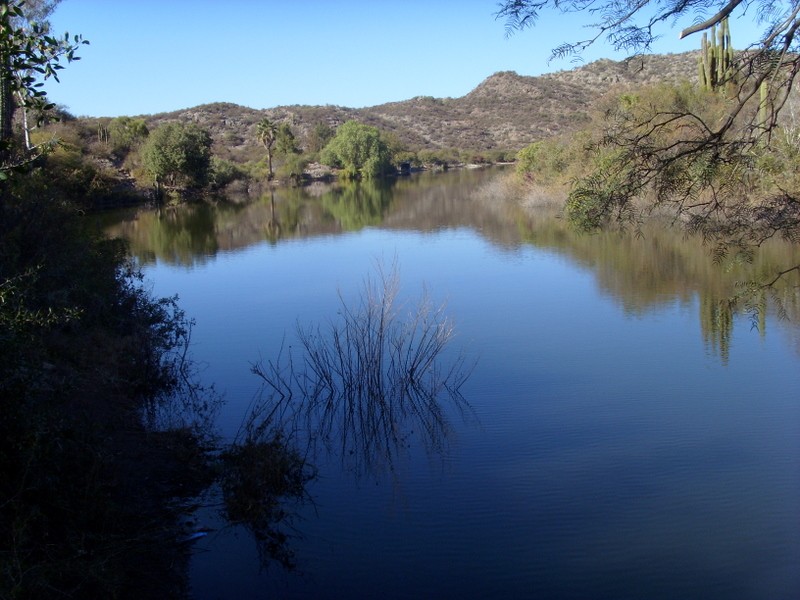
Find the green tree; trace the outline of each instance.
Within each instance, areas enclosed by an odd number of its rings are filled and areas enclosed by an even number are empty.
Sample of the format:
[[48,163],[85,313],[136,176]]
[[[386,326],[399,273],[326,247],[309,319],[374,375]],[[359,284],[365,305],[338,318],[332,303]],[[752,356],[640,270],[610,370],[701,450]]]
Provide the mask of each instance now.
[[288,156],[299,153],[295,136],[289,123],[283,122],[278,127],[276,136],[275,149],[277,153],[284,156]]
[[43,89],[44,80],[52,78],[58,81],[58,71],[64,68],[62,62],[69,62],[78,58],[75,53],[80,45],[87,43],[78,35],[71,37],[67,34],[59,38],[49,35],[47,24],[42,25],[33,21],[34,17],[45,19],[56,3],[43,1],[33,3],[29,6],[21,0],[0,3],[0,176],[5,179],[10,171],[28,164],[31,158],[27,148],[22,153],[15,153],[12,124],[15,108],[24,108],[25,129],[27,130],[28,111],[36,115],[39,122],[52,113],[55,105],[49,102]]
[[[718,12],[680,31],[680,38],[718,28],[730,37],[724,24],[731,15],[759,13],[763,28],[760,36],[746,46],[750,49],[716,64],[727,85],[715,85],[715,97],[699,97],[691,90],[675,90],[653,102],[620,102],[608,111],[603,134],[593,146],[597,157],[593,171],[577,181],[570,197],[570,213],[588,227],[602,226],[611,220],[634,221],[655,208],[668,209],[693,230],[712,242],[720,258],[733,253],[747,259],[754,247],[777,235],[794,242],[800,241],[800,176],[778,185],[766,186],[762,164],[781,164],[786,152],[776,146],[776,140],[787,137],[788,123],[780,121],[781,110],[788,106],[795,76],[800,69],[797,34],[800,24],[800,8],[797,1],[753,0],[730,0],[718,4],[701,0],[633,1],[589,3],[578,0],[505,0],[496,15],[505,19],[509,33],[534,25],[544,12],[578,13],[588,11],[598,17],[593,32],[585,39],[561,44],[551,52],[552,59],[576,55],[604,36],[616,50],[647,52],[665,24],[710,7]],[[800,265],[793,265],[777,274],[778,279],[792,273],[800,278]]]
[[143,165],[153,178],[156,185],[200,187],[207,183],[211,158],[211,138],[207,131],[194,124],[185,124],[178,122],[172,122],[159,127],[150,134],[142,149]]
[[367,178],[379,177],[386,174],[391,166],[391,151],[377,128],[349,120],[338,128],[334,137],[323,150],[321,157],[322,162],[328,165],[341,168],[345,177],[352,178],[362,177]]
[[264,117],[257,125],[256,130],[256,138],[265,148],[267,153],[269,180],[273,179],[273,147],[277,139],[278,133],[278,126],[268,118]]

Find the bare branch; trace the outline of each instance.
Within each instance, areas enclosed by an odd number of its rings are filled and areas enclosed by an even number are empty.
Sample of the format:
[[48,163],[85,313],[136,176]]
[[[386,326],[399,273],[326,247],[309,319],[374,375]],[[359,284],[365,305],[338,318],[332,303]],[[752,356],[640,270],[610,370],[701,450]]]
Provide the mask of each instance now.
[[731,14],[735,8],[743,2],[743,0],[730,0],[719,12],[703,22],[696,24],[681,31],[678,38],[681,39],[695,33],[706,30],[719,23]]

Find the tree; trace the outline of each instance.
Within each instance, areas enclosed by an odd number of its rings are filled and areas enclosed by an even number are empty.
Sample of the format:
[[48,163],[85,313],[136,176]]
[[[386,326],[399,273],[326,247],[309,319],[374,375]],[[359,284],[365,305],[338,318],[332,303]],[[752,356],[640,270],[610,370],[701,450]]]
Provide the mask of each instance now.
[[194,124],[185,124],[178,122],[172,122],[159,127],[150,134],[142,149],[142,158],[144,167],[152,176],[157,186],[163,183],[170,186],[182,185],[199,187],[205,185],[208,179],[211,157],[211,138],[207,131]]
[[288,156],[299,153],[296,142],[295,136],[289,123],[283,121],[278,128],[276,136],[276,151],[281,155],[289,157]]
[[35,18],[45,19],[58,2],[36,1],[29,4],[21,0],[0,3],[0,176],[6,178],[9,172],[30,163],[31,158],[27,150],[19,156],[14,155],[13,133],[12,126],[15,109],[19,107],[25,109],[26,131],[28,111],[35,113],[40,123],[56,106],[48,102],[43,88],[44,80],[52,78],[58,81],[58,71],[63,69],[62,60],[68,62],[79,59],[75,54],[80,45],[88,43],[78,35],[71,37],[67,34],[58,38],[49,35],[49,27],[35,22]]
[[326,123],[317,123],[309,133],[307,140],[307,151],[311,153],[318,153],[325,147],[335,134],[335,129]]
[[[42,34],[48,34],[50,30],[49,18],[61,0],[25,0],[25,12],[24,17],[17,17],[14,21],[22,27],[30,34],[37,23]],[[23,132],[25,140],[25,147],[28,151],[32,150],[32,145],[30,139],[30,126],[28,116],[28,110],[25,104],[26,93],[22,90],[18,90],[17,94],[18,98],[18,103],[21,108],[23,124]],[[30,70],[23,75],[31,75]]]
[[321,160],[328,165],[342,168],[345,176],[351,178],[363,177],[367,178],[378,177],[386,174],[391,166],[391,153],[380,132],[377,128],[349,120],[338,128],[334,137],[323,150]]
[[264,117],[257,125],[256,130],[256,137],[259,142],[263,144],[267,152],[269,180],[273,179],[273,167],[272,163],[273,153],[273,147],[276,141],[278,133],[277,125],[268,118]]
[[[657,207],[669,209],[691,229],[713,243],[719,256],[737,255],[748,259],[753,248],[774,237],[782,237],[796,244],[800,239],[800,176],[796,175],[800,136],[793,124],[783,117],[800,64],[800,46],[796,37],[800,22],[800,3],[796,0],[730,0],[721,3],[704,0],[668,0],[661,2],[630,0],[589,3],[578,0],[509,0],[502,2],[497,16],[505,19],[509,34],[533,25],[544,11],[553,10],[564,13],[590,12],[598,18],[588,39],[565,43],[552,50],[551,59],[576,55],[604,36],[615,49],[636,53],[648,51],[663,24],[708,10],[717,12],[680,31],[679,38],[720,28],[727,35],[727,19],[737,13],[759,14],[763,25],[762,35],[744,51],[725,58],[725,66],[706,81],[723,110],[708,110],[709,99],[699,101],[690,94],[675,92],[652,103],[630,98],[608,108],[603,132],[593,148],[598,158],[592,172],[577,181],[569,198],[570,215],[592,229],[613,220],[634,221]],[[800,277],[800,265],[793,265],[763,281],[768,287],[791,272]],[[788,166],[792,177],[776,165]]]

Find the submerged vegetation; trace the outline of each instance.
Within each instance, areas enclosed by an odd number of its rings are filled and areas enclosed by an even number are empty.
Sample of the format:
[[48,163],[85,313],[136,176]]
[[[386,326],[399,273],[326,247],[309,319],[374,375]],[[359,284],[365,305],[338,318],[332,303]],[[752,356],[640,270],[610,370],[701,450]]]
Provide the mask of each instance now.
[[301,349],[299,358],[291,353],[253,366],[253,372],[263,380],[263,392],[244,427],[243,434],[248,443],[274,431],[293,431],[313,452],[322,449],[339,456],[344,464],[358,474],[374,474],[394,467],[399,455],[417,438],[429,451],[440,451],[446,443],[451,413],[462,414],[470,408],[459,390],[469,375],[461,355],[446,363],[445,351],[454,334],[454,328],[441,307],[435,307],[426,295],[411,306],[398,305],[399,281],[397,266],[388,271],[378,269],[378,280],[366,279],[360,297],[355,304],[341,296],[339,318],[327,327],[305,328],[298,325],[297,335]]

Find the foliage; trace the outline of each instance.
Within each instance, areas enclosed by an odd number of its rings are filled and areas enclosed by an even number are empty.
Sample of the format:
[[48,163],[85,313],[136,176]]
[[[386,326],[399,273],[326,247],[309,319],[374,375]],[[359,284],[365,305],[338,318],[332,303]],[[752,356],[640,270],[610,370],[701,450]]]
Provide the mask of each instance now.
[[257,544],[261,562],[264,566],[274,560],[287,570],[293,570],[295,566],[294,555],[289,544],[290,538],[285,529],[291,522],[293,514],[286,509],[286,500],[301,502],[306,498],[305,485],[314,478],[314,473],[296,450],[290,449],[281,431],[260,432],[248,429],[228,448],[222,454],[220,460],[223,472],[220,484],[223,492],[225,517],[230,523],[243,525],[251,531]]
[[309,163],[308,157],[297,153],[288,154],[279,167],[277,172],[279,177],[293,182],[298,183],[303,179],[305,170]]
[[[15,108],[19,106],[24,109],[26,122],[28,111],[35,115],[39,123],[56,106],[49,102],[43,89],[44,81],[51,77],[58,82],[58,71],[63,69],[62,61],[68,62],[79,59],[75,53],[79,46],[86,43],[80,35],[57,37],[49,35],[46,25],[30,22],[26,13],[25,3],[19,0],[0,4],[0,175],[7,176],[8,171],[21,167],[31,161],[26,148],[15,156],[12,132],[12,121]],[[47,3],[35,3],[42,9],[37,16],[47,17]]]
[[135,118],[124,116],[112,119],[107,127],[108,133],[114,152],[124,155],[137,148],[143,143],[149,134],[149,130],[144,120],[140,118]]
[[283,122],[278,127],[275,142],[275,148],[278,154],[285,156],[299,153],[299,150],[297,146],[295,136],[289,123]]
[[159,127],[150,134],[142,148],[141,153],[144,166],[156,183],[172,186],[202,187],[208,180],[211,161],[211,138],[207,132],[194,124],[186,124],[179,122],[172,122]]
[[[129,587],[143,591],[141,597],[160,597],[178,583],[170,573],[175,556],[163,543],[164,532],[175,526],[173,514],[154,510],[177,490],[162,483],[149,453],[165,450],[155,436],[146,441],[141,424],[142,409],[152,402],[159,402],[182,385],[187,322],[172,300],[151,300],[126,262],[124,244],[93,234],[86,221],[67,205],[43,201],[26,179],[25,190],[15,188],[0,211],[0,462],[4,466],[0,487],[0,598],[80,597],[121,597]],[[134,580],[130,565],[138,561],[151,569],[151,576],[161,579],[160,596],[145,594],[147,582]],[[165,453],[159,460],[160,467],[168,460]]]
[[311,130],[308,135],[306,146],[307,152],[314,154],[319,153],[335,135],[335,129],[326,123],[317,123]]
[[258,122],[256,129],[256,139],[263,145],[267,152],[268,168],[268,178],[271,180],[273,176],[273,147],[277,139],[278,133],[278,128],[276,124],[269,119],[265,117]]
[[517,152],[516,169],[519,174],[531,177],[553,179],[561,176],[567,170],[568,164],[566,147],[562,140],[543,140],[534,143]]
[[[800,21],[795,3],[729,0],[716,14],[681,31],[681,37],[721,27],[726,58],[714,61],[715,74],[705,73],[706,85],[719,93],[676,87],[661,97],[618,103],[605,113],[602,136],[594,143],[597,154],[603,158],[589,174],[578,182],[570,197],[570,214],[584,226],[597,227],[610,219],[630,221],[655,208],[668,210],[711,243],[718,258],[734,255],[747,259],[752,248],[777,235],[796,243],[800,238],[800,189],[793,186],[765,188],[758,165],[776,161],[776,143],[784,129],[779,119],[790,98],[794,78],[800,67],[800,55],[795,37]],[[604,35],[615,48],[637,51],[650,49],[658,24],[682,16],[696,7],[707,6],[704,2],[650,3],[606,3],[591,9],[601,15],[592,38],[556,47],[553,57],[578,53]],[[728,33],[724,24],[730,15],[756,5],[763,16],[764,33],[750,49],[730,59]],[[580,12],[588,8],[587,3],[516,0],[502,3],[498,15],[506,18],[510,32],[533,24],[544,9],[553,7],[565,12]],[[800,272],[800,264],[783,269],[776,277]]]
[[209,183],[217,189],[222,188],[234,181],[243,177],[244,173],[238,166],[231,162],[214,156],[211,156]]
[[377,128],[353,121],[348,121],[338,128],[334,137],[323,150],[321,157],[322,162],[331,166],[341,168],[344,176],[352,179],[360,177],[368,178],[379,177],[387,174],[391,166],[391,154],[388,146]]

